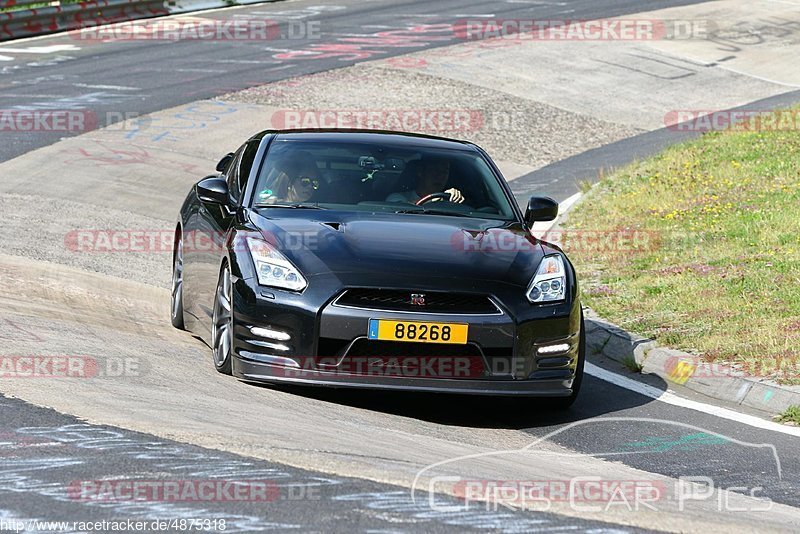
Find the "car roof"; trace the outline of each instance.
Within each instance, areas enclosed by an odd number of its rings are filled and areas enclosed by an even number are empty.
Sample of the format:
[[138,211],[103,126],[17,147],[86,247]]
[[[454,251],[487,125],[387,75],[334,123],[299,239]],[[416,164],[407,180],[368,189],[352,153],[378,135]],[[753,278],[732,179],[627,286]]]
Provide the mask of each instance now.
[[477,150],[477,146],[470,142],[429,135],[403,132],[374,130],[342,129],[298,129],[296,130],[269,130],[261,133],[261,135],[270,134],[276,135],[276,139],[285,140],[291,140],[343,142],[356,142],[380,144],[385,143],[398,146],[438,148],[473,151]]

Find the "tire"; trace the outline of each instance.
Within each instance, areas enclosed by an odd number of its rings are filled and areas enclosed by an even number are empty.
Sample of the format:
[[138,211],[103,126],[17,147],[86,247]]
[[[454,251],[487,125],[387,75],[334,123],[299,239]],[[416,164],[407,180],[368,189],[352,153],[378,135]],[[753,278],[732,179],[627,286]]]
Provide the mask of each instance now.
[[544,399],[546,407],[555,410],[565,410],[570,408],[577,399],[580,391],[584,374],[584,367],[586,355],[586,338],[583,313],[581,310],[580,332],[578,358],[578,361],[573,382],[572,392],[570,396],[564,397],[556,397]]
[[213,362],[218,372],[227,375],[232,375],[232,362],[233,328],[234,324],[233,313],[232,285],[229,265],[224,264],[221,270],[215,294],[213,308],[211,345]]
[[183,246],[182,235],[179,234],[173,257],[172,289],[171,296],[171,322],[174,327],[180,330],[185,330],[185,325],[183,307]]

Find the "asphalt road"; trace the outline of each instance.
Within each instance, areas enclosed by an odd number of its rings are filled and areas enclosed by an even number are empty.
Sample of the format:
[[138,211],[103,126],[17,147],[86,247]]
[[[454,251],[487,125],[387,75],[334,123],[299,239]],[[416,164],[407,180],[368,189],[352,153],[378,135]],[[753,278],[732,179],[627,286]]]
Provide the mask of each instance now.
[[[226,20],[268,20],[278,22],[284,39],[244,41],[132,41],[102,42],[83,40],[64,35],[0,46],[0,78],[0,109],[85,109],[95,112],[100,127],[135,113],[139,115],[270,82],[346,66],[359,61],[390,57],[408,52],[460,42],[448,24],[490,14],[499,19],[529,18],[542,19],[589,19],[616,16],[666,7],[698,3],[692,0],[612,0],[532,1],[440,0],[370,1],[342,0],[332,3],[301,0],[249,6],[204,13],[203,18]],[[32,150],[55,142],[62,137],[84,132],[36,133],[5,136],[0,147],[0,162]]]
[[[420,396],[411,403],[404,396],[368,393],[329,392],[311,389],[291,391],[324,400],[449,425],[521,430],[535,439],[545,438],[580,454],[604,458],[647,472],[674,477],[706,477],[713,480],[716,488],[738,488],[741,493],[758,488],[757,495],[779,503],[800,507],[800,459],[797,455],[798,437],[760,429],[716,416],[652,401],[643,395],[592,376],[590,370],[580,397],[567,414],[543,411],[534,400],[488,402],[484,399],[465,397],[447,400],[434,396]],[[722,405],[679,386],[668,384],[656,376],[636,376],[618,363],[594,358],[593,363],[628,378],[635,376],[637,380],[662,390],[677,391],[683,398]]]
[[[0,519],[19,521],[31,532],[38,532],[32,521],[225,520],[227,532],[256,532],[276,530],[390,532],[414,531],[439,532],[464,531],[522,532],[567,530],[577,532],[634,532],[650,530],[544,512],[476,507],[453,512],[431,509],[427,492],[417,491],[413,497],[407,488],[307,470],[204,448],[113,427],[88,424],[76,418],[0,396]],[[639,482],[656,483],[653,474],[706,480],[716,487],[759,497],[765,510],[777,503],[800,506],[800,464],[796,452],[798,438],[763,430],[657,402],[590,376],[576,406],[567,414],[546,413],[533,401],[495,401],[466,397],[446,397],[288,388],[290,394],[333,406],[347,406],[449,426],[519,430],[537,439],[559,444],[577,456],[595,456],[642,470]],[[198,485],[212,480],[230,484],[267,484],[267,498],[256,495],[221,501],[216,495],[211,500],[166,498],[153,494],[135,502],[112,493],[132,479],[144,483],[155,481]],[[722,499],[713,506],[733,515],[749,512]],[[439,495],[432,497],[438,507],[459,505],[455,498]],[[513,462],[532,452],[511,449],[505,452]],[[626,371],[607,362],[608,368],[624,375]],[[73,525],[63,531],[78,532],[82,529]],[[650,384],[664,387],[652,378]],[[686,398],[697,397],[684,390]],[[604,506],[592,502],[583,506]]]
[[[238,533],[298,530],[304,532],[392,532],[412,530],[431,532],[469,532],[489,529],[498,532],[523,532],[563,530],[610,534],[647,531],[531,511],[473,509],[459,513],[431,510],[427,493],[414,502],[408,490],[354,478],[336,477],[183,444],[117,428],[87,424],[77,419],[0,396],[0,532],[47,532],[49,522],[68,522],[57,532],[81,532],[93,529],[74,523],[109,522],[100,531],[113,531],[112,522],[144,522],[146,528],[138,531],[156,532],[152,521],[186,521],[195,532],[194,521],[201,522],[206,532]],[[174,497],[165,497],[168,486],[159,486],[137,500],[128,499],[124,483],[134,478],[141,484],[157,481],[182,485]],[[209,482],[235,484],[252,489],[237,494],[230,488],[203,490]],[[443,508],[457,503],[453,497],[433,496],[435,505]],[[181,531],[176,526],[162,531]]]
[[[0,400],[0,455],[0,522],[19,519],[77,520],[146,519],[226,519],[231,525],[226,531],[302,530],[369,532],[479,530],[517,532],[565,530],[594,532],[635,531],[617,513],[606,523],[547,512],[435,512],[427,503],[411,502],[408,489],[360,478],[358,468],[346,476],[330,472],[345,470],[321,460],[318,469],[292,467],[131,431],[95,425],[4,396]],[[514,458],[532,453],[504,446],[509,437],[534,444],[533,455],[543,471],[554,462],[544,451],[557,446],[579,461],[599,457],[643,479],[694,477],[739,494],[758,496],[760,504],[800,507],[800,465],[797,435],[662,402],[590,375],[580,399],[569,413],[551,414],[532,401],[512,402],[472,398],[298,389],[242,388],[215,377],[213,394],[237,393],[226,408],[245,398],[281,402],[284,426],[299,425],[304,418],[330,422],[298,453],[334,456],[335,441],[362,430],[357,426],[373,420],[376,426],[399,427],[423,450],[437,439],[457,441],[473,430],[483,446],[492,445]],[[495,17],[576,18],[605,17],[692,2],[588,1],[573,2],[343,2],[320,9],[315,3],[302,1],[268,4],[204,14],[204,18],[263,17],[285,21],[320,20],[321,39],[264,42],[86,43],[59,36],[0,47],[0,55],[13,59],[0,62],[0,108],[92,109],[104,125],[109,114],[146,113],[268,82],[454,42],[454,36],[431,30],[393,40],[371,38],[356,51],[327,45],[354,43],[343,39],[492,13]],[[280,490],[271,502],[151,502],[141,503],[99,502],[71,497],[68,490],[76,481],[131,480],[268,480]],[[66,134],[45,134],[5,136],[0,148],[0,162],[53,143]],[[545,168],[514,183],[515,193],[524,194],[545,187],[567,197],[570,182],[557,180],[557,170]],[[270,418],[253,418],[261,428],[248,430],[248,417],[229,414],[223,431],[235,441],[249,442]],[[192,375],[175,384],[175,395],[198,388],[195,378],[209,379],[210,358],[200,342],[185,349],[209,375]],[[688,512],[703,503],[735,522],[738,517],[753,519],[754,509],[739,510],[723,499],[687,502]],[[169,426],[171,417],[136,397],[140,411],[130,414],[133,420],[150,410],[162,434],[180,434]],[[625,144],[612,151],[588,156],[562,165],[602,165],[625,153]],[[155,388],[167,389],[173,370],[158,359]],[[76,47],[41,53],[16,52],[12,49],[49,46]],[[99,386],[93,404],[111,403],[107,389]],[[125,336],[107,350],[137,349]],[[681,398],[712,402],[670,384]],[[626,377],[627,371],[609,362],[593,362]],[[197,425],[214,424],[214,414],[197,415]],[[569,472],[567,459],[562,476],[592,476],[592,471]],[[664,391],[668,386],[658,379],[637,377]],[[365,461],[381,462],[377,446]],[[402,450],[419,461],[425,451]],[[658,523],[656,530],[676,530],[667,523]],[[33,306],[20,320],[30,319],[35,313]],[[75,387],[76,398],[87,390]],[[100,328],[86,327],[96,335]]]

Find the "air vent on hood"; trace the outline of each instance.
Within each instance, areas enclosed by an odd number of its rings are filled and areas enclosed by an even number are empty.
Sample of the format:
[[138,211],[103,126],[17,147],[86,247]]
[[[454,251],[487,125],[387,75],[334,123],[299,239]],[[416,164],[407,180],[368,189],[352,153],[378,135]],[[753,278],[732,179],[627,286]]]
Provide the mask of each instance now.
[[342,223],[336,222],[324,222],[320,224],[322,224],[336,231],[344,231],[344,227]]

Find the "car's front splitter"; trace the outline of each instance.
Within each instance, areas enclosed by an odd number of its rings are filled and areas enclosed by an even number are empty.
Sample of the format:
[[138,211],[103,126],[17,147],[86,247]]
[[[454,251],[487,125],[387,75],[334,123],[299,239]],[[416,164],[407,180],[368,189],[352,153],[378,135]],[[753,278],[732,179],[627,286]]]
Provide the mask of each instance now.
[[485,380],[430,378],[410,378],[386,376],[360,376],[285,367],[256,362],[236,357],[233,366],[235,376],[246,381],[271,384],[286,384],[308,386],[426,392],[500,396],[563,397],[571,395],[572,380],[545,379],[529,380]]

